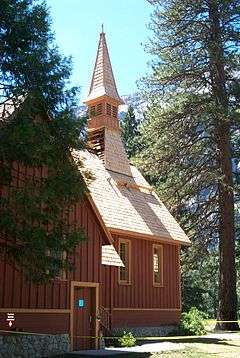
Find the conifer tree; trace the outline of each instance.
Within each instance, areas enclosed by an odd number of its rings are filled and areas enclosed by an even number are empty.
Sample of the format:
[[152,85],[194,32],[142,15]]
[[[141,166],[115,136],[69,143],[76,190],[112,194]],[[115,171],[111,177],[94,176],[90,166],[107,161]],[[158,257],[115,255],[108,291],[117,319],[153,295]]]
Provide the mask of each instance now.
[[83,198],[87,188],[78,168],[82,163],[73,161],[70,154],[72,149],[81,149],[84,144],[81,138],[82,124],[74,114],[76,88],[66,90],[71,72],[71,59],[62,57],[54,43],[54,39],[50,27],[50,20],[45,2],[34,0],[1,0],[0,5],[0,194],[0,260],[5,259],[17,269],[23,270],[27,278],[38,283],[54,278],[62,269],[73,268],[69,256],[76,246],[86,235],[76,222],[69,223],[67,219],[72,209],[72,205]]
[[127,153],[129,158],[135,156],[139,149],[139,143],[138,139],[139,133],[139,122],[136,118],[134,111],[133,105],[129,105],[128,111],[127,112],[124,118],[121,123],[122,133],[123,142],[124,142],[126,150]]
[[[143,81],[145,94],[149,103],[146,121],[142,129],[142,135],[145,148],[138,159],[139,164],[157,187],[161,196],[172,212],[177,217],[193,241],[192,250],[199,265],[204,259],[204,253],[219,245],[219,294],[218,321],[237,321],[236,269],[235,264],[235,246],[236,230],[234,206],[234,199],[237,195],[238,188],[234,180],[232,167],[233,153],[233,137],[239,135],[240,124],[239,115],[239,48],[240,34],[239,30],[240,0],[148,0],[154,7],[151,24],[154,36],[147,50],[154,55],[152,75]],[[221,323],[216,326],[221,329],[238,329],[237,322]],[[235,159],[239,161],[239,154],[235,153]]]

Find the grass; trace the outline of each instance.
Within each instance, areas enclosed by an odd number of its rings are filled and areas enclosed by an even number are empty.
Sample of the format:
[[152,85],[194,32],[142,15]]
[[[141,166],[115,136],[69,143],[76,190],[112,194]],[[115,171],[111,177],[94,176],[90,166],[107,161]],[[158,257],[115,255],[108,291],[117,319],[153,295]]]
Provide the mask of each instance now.
[[240,340],[239,333],[231,333],[237,338],[233,340],[225,340],[209,338],[198,338],[190,340],[186,339],[180,341],[186,346],[183,350],[168,352],[153,354],[149,357],[155,358],[159,357],[164,358],[182,358],[180,357],[189,358],[234,358],[240,357]]

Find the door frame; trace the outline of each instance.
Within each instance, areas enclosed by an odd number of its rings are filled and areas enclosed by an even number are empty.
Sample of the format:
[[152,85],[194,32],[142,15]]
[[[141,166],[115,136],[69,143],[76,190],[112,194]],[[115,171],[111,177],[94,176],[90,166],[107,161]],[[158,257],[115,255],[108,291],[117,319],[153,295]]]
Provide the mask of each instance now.
[[[70,328],[71,344],[71,348],[73,351],[73,346],[74,326],[74,306],[75,308],[74,301],[74,291],[75,287],[77,287],[90,288],[95,289],[95,308],[93,311],[95,315],[95,317],[97,317],[99,308],[99,284],[100,283],[90,282],[71,281],[70,302]],[[97,338],[99,330],[99,320],[95,318],[95,345],[95,349],[98,349],[98,338]]]

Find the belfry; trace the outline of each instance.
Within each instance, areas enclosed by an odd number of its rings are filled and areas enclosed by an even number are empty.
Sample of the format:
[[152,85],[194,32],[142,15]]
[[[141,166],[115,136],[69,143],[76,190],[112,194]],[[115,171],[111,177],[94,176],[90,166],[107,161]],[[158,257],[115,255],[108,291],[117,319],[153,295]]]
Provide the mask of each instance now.
[[106,41],[105,33],[103,31],[100,36],[96,59],[90,87],[89,93],[84,102],[88,105],[89,120],[88,121],[88,142],[90,149],[102,159],[106,169],[110,170],[131,176],[131,172],[129,162],[121,138],[121,131],[118,116],[118,106],[123,103],[123,102],[118,93],[113,73]]

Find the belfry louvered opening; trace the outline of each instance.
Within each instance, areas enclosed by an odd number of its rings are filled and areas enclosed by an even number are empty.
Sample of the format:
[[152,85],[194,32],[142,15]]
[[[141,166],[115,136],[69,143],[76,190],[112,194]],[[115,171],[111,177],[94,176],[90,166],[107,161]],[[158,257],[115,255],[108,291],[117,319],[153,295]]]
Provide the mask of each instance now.
[[100,128],[98,129],[93,131],[89,131],[88,134],[88,143],[89,151],[97,155],[100,159],[104,161],[104,156],[105,142],[104,144],[105,136],[105,128]]

